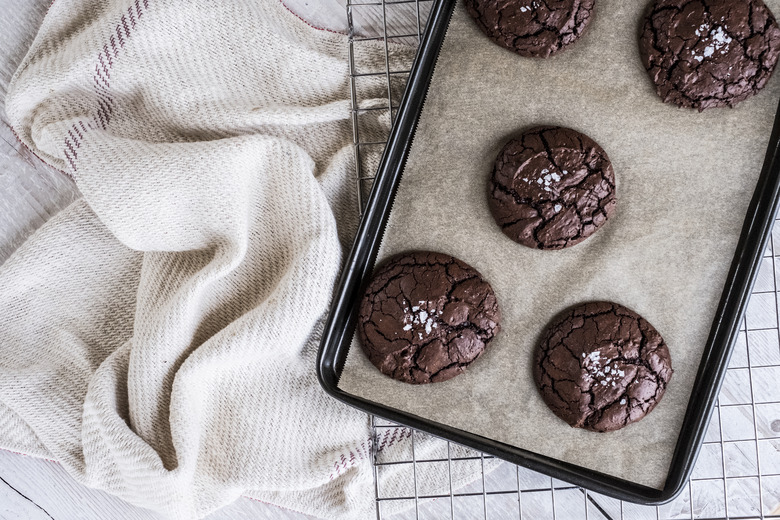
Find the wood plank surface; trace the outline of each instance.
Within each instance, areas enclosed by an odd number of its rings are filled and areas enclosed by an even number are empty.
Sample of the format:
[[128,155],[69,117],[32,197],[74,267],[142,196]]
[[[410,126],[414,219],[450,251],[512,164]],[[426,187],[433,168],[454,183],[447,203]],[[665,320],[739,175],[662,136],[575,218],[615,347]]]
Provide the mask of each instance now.
[[[132,506],[108,494],[85,487],[73,480],[61,466],[55,463],[0,450],[0,520],[82,519],[87,520],[123,519],[132,520],[158,520],[160,516],[150,511]],[[44,164],[23,148],[16,139],[7,123],[4,107],[0,101],[0,264],[36,229],[60,209],[78,197],[78,190],[70,179]],[[4,99],[10,79],[28,49],[52,0],[0,0],[0,100]],[[350,9],[357,35],[364,37],[381,37],[385,32],[396,41],[415,43],[419,22],[427,18],[431,0],[422,0],[419,5],[412,3],[389,4],[385,9],[375,5],[355,5]],[[704,515],[709,504],[720,514],[724,499],[717,494],[722,487],[717,471],[724,467],[719,444],[712,443],[703,451],[696,469],[698,474],[713,479],[701,481],[691,495],[697,515]],[[284,0],[285,5],[314,26],[340,32],[348,31],[346,0]],[[244,498],[208,516],[208,520],[306,520],[310,517]],[[691,505],[686,492],[680,499],[656,512],[654,508],[640,511],[628,503],[624,518],[690,518]],[[780,479],[768,478],[763,480],[764,512],[780,514]],[[756,426],[763,435],[774,435],[773,425],[780,422],[780,407],[757,405],[759,415]],[[764,367],[754,370],[753,385],[760,391],[764,384],[770,394],[776,390],[776,377],[762,377]],[[740,380],[727,378],[721,399],[744,392],[746,387]],[[747,370],[748,363],[740,364],[740,359],[747,359],[747,343],[738,346],[731,364],[738,370]],[[601,498],[598,502],[616,518],[620,518],[623,507],[619,502]],[[504,518],[517,503],[517,497],[508,497],[506,515],[491,508],[491,517]],[[752,506],[751,515],[757,517],[757,487],[745,502]],[[727,426],[751,424],[751,418],[724,422]],[[712,428],[708,440],[720,440],[719,428]],[[545,477],[534,474],[533,478],[543,479],[533,487],[547,487]],[[701,491],[713,482],[714,498]],[[768,289],[772,308],[777,288],[773,286]],[[754,298],[747,314],[761,310]],[[766,453],[772,456],[770,441],[762,441]],[[525,499],[527,513],[533,505],[533,496]],[[778,355],[773,343],[765,356]],[[582,511],[576,503],[572,510],[580,519]],[[431,517],[449,517],[449,507],[439,514]],[[755,347],[750,347],[753,359],[763,359],[754,352]],[[538,516],[548,518],[552,513],[546,510]],[[775,245],[780,243],[780,231],[776,231]],[[562,512],[565,504],[559,501],[558,506]],[[591,518],[597,517],[595,510],[591,510]]]

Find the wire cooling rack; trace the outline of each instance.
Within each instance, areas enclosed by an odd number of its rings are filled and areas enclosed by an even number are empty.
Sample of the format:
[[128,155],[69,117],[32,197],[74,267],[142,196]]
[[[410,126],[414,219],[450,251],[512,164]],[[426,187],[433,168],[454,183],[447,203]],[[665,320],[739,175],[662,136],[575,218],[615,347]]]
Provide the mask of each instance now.
[[[780,519],[780,333],[778,321],[780,254],[780,226],[775,226],[740,332],[720,396],[691,479],[678,499],[661,506],[642,506],[612,499],[464,448],[378,418],[372,418],[374,477],[378,520],[391,519],[580,520],[651,520],[682,519],[721,520]],[[359,208],[361,212],[388,135],[377,135],[376,129],[367,129],[361,120],[370,113],[394,119],[411,66],[410,58],[405,61],[390,49],[395,43],[418,46],[433,0],[347,0],[353,134]],[[386,438],[388,433],[410,439],[410,451],[391,454],[376,450],[377,438]],[[383,469],[390,466],[407,473],[408,489],[393,488],[395,494],[387,494],[383,486]],[[359,54],[367,43],[384,45],[385,59],[379,68],[366,68]],[[465,488],[453,489],[452,478],[454,466],[471,471],[479,477]],[[433,459],[429,448],[425,460],[416,457],[415,442],[439,443]],[[390,516],[382,513],[390,503],[406,505],[404,512]],[[380,102],[374,95],[380,81],[385,94]],[[373,87],[372,99],[366,103],[367,84]],[[445,482],[430,482],[444,475]],[[429,491],[447,489],[447,493]]]

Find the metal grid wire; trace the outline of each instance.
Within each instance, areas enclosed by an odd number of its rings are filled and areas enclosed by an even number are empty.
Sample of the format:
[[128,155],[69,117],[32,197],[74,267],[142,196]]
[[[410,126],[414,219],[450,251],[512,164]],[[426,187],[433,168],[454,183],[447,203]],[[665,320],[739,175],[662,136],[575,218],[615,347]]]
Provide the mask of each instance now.
[[[384,519],[383,506],[391,502],[405,502],[406,511],[392,515],[393,519],[557,519],[561,520],[764,519],[780,518],[780,331],[778,325],[780,293],[780,248],[780,226],[775,226],[738,338],[722,390],[692,477],[681,495],[671,503],[655,507],[618,501],[475,452],[377,418],[372,418],[374,475],[378,520]],[[347,0],[352,117],[359,206],[361,212],[387,136],[363,130],[362,116],[382,111],[394,119],[412,62],[399,63],[390,46],[396,43],[418,46],[433,0]],[[411,452],[393,460],[376,451],[377,440],[390,430],[411,440]],[[408,471],[408,492],[386,495],[382,483],[382,469],[391,465]],[[360,58],[361,46],[368,43],[384,45],[385,59],[380,70],[363,70]],[[426,491],[426,469],[434,464],[445,469],[448,492],[436,494]],[[453,466],[467,464],[481,477],[461,489],[453,489]],[[361,82],[371,81],[375,91],[378,80],[385,84],[386,101],[363,104]],[[418,459],[415,453],[415,442],[441,442],[437,458]]]

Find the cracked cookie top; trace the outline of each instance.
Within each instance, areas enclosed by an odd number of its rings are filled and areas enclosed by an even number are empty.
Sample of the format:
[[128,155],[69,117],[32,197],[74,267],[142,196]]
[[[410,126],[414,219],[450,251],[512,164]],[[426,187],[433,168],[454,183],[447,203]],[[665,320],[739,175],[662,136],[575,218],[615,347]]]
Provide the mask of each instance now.
[[713,107],[732,106],[759,92],[767,83],[777,63],[780,52],[780,30],[774,17],[762,0],[656,0],[644,22],[639,44],[642,61],[656,87],[657,94],[666,102],[701,111]]
[[590,138],[571,129],[556,127],[537,127],[508,142],[498,155],[489,184],[489,204],[493,217],[504,233],[518,243],[537,249],[560,249],[578,244],[597,231],[614,213],[616,205],[614,171],[606,152]]
[[525,57],[535,57],[546,58],[560,51],[573,43],[580,37],[592,18],[595,0],[464,0],[468,11],[476,21],[481,30],[499,45]]
[[382,373],[403,382],[418,384],[446,381],[456,376],[477,359],[499,330],[500,313],[495,295],[491,287],[474,268],[451,256],[433,252],[411,252],[394,256],[377,270],[366,291],[359,308],[358,335],[363,349],[369,359]]
[[655,407],[662,397],[672,376],[670,353],[662,337],[650,323],[631,310],[616,303],[594,302],[580,305],[570,309],[548,326],[537,349],[533,366],[534,378],[545,402],[553,412],[572,426],[600,432],[617,430],[641,419]]

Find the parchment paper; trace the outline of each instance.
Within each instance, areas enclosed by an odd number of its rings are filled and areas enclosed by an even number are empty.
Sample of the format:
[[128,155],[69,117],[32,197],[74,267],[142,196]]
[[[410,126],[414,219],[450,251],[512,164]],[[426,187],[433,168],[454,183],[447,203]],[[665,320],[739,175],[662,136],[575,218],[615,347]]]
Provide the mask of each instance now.
[[[594,19],[585,36],[572,48],[549,60],[524,59],[493,44],[478,29],[459,2],[446,38],[378,260],[404,250],[427,249],[452,254],[477,268],[494,287],[503,314],[502,331],[486,352],[465,374],[445,383],[415,386],[394,381],[373,368],[355,340],[338,386],[344,391],[476,434],[658,489],[663,488],[693,383],[751,197],[761,169],[780,93],[780,82],[775,76],[764,91],[733,109],[714,109],[701,113],[664,104],[655,93],[639,58],[637,36],[646,1],[598,0]],[[673,357],[674,376],[662,401],[648,417],[616,433],[595,433],[571,428],[546,408],[534,384],[530,364],[538,336],[551,318],[570,305],[593,300],[612,300],[632,308],[649,320],[666,339]],[[617,180],[618,214],[603,228],[580,245],[561,251],[539,251],[520,246],[503,235],[492,219],[486,203],[486,186],[495,156],[509,137],[537,124],[562,125],[585,132],[603,146],[612,160]],[[780,14],[780,0],[764,0],[775,14]]]

